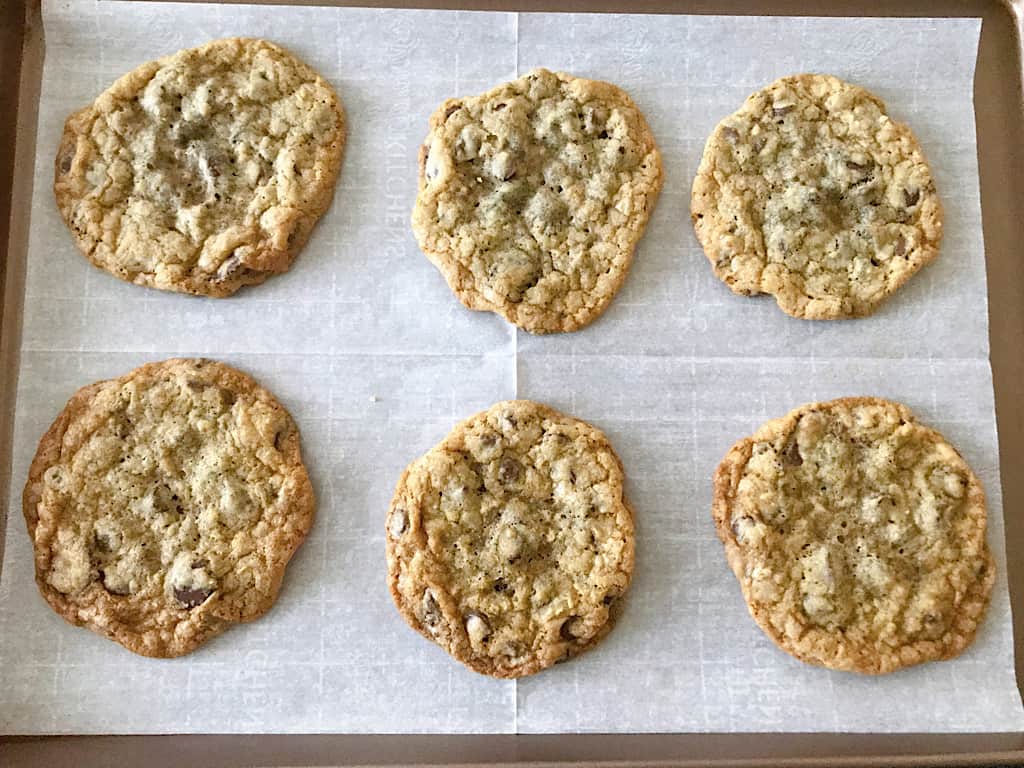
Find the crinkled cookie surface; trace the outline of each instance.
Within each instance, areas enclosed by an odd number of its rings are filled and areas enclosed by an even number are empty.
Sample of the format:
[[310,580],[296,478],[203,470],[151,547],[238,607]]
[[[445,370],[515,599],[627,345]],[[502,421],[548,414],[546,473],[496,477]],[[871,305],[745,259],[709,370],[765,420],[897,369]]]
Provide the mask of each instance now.
[[504,401],[458,425],[444,441],[409,466],[399,481],[385,524],[390,591],[401,614],[414,629],[478,672],[506,679],[531,674],[592,647],[611,630],[632,575],[634,559],[633,514],[624,499],[622,466],[603,433],[592,426],[529,400]]
[[419,193],[411,221],[420,246],[467,308],[494,311],[519,327],[535,333],[573,331],[590,323],[604,311],[624,280],[662,184],[662,160],[647,123],[629,96],[614,85],[541,69],[475,97],[448,100],[431,116],[429,133],[421,151]]
[[93,264],[124,280],[166,290],[221,297],[287,270],[332,199],[345,141],[344,115],[338,97],[326,81],[282,48],[263,40],[234,38],[216,41],[145,64],[120,78],[91,105],[68,117],[56,159],[55,192],[58,206],[80,249]]
[[715,474],[713,512],[717,531],[754,619],[780,647],[800,659],[835,669],[877,674],[924,662],[954,657],[970,645],[983,618],[995,579],[995,568],[986,540],[986,502],[980,481],[957,452],[939,433],[919,423],[904,405],[873,398],[850,398],[806,405],[762,426],[752,437],[739,441],[728,453]]
[[70,622],[90,628],[145,656],[167,657],[186,654],[233,623],[257,619],[273,605],[288,562],[310,529],[316,501],[301,457],[299,431],[284,407],[248,376],[228,366],[208,360],[176,359],[145,365],[120,378],[93,384],[75,394],[41,441],[23,495],[23,509],[35,552],[37,584],[52,608]]
[[692,191],[692,216],[697,236],[718,277],[739,295],[772,294],[783,312],[810,320],[867,316],[937,254],[942,234],[942,212],[931,171],[916,139],[907,125],[891,120],[882,102],[864,89],[825,75],[804,74],[780,79],[748,98],[740,110],[723,120],[708,139]]

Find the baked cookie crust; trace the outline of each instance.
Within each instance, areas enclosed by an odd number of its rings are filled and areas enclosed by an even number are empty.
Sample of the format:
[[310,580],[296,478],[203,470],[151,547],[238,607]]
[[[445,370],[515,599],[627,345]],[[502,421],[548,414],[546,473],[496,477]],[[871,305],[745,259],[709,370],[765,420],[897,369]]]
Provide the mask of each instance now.
[[607,438],[597,428],[533,401],[503,401],[457,425],[445,440],[408,466],[398,483],[385,523],[389,588],[399,612],[413,628],[477,672],[503,679],[530,675],[593,647],[612,629],[631,578],[634,562],[634,515],[623,497],[623,469]]
[[68,621],[109,637],[135,653],[157,658],[184,655],[233,624],[259,618],[274,604],[288,562],[311,528],[316,500],[301,457],[299,431],[289,414],[271,394],[242,372],[221,363],[199,359],[173,359],[145,365],[119,378],[86,386],[74,395],[41,440],[23,493],[23,511],[34,550],[37,585],[49,605]]
[[754,620],[778,646],[802,661],[839,670],[878,674],[925,662],[955,657],[970,645],[984,616],[995,580],[995,566],[986,541],[986,499],[979,479],[953,447],[939,433],[919,423],[905,405],[866,396],[808,404],[766,424],[730,449],[714,475],[713,513],[716,529]]
[[534,333],[570,332],[588,325],[605,310],[626,277],[664,178],[661,157],[645,118],[627,94],[612,84],[539,69],[481,95],[445,101],[431,117],[429,132],[420,153],[419,192],[411,219],[419,245],[467,308],[495,312],[519,327]]
[[830,319],[867,316],[937,254],[942,235],[943,215],[931,170],[910,127],[889,117],[882,101],[864,89],[827,75],[805,74],[782,78],[749,97],[738,111],[723,120],[709,137],[693,184],[691,210],[696,235],[718,278],[739,295],[772,294],[783,311],[797,318]]
[[340,101],[331,86],[319,75],[282,48],[264,40],[233,38],[211,42],[143,65],[117,80],[92,103],[68,117],[56,156],[54,189],[57,205],[80,250],[96,266],[128,282],[160,289],[221,298],[288,269],[332,199],[345,143],[345,121]]

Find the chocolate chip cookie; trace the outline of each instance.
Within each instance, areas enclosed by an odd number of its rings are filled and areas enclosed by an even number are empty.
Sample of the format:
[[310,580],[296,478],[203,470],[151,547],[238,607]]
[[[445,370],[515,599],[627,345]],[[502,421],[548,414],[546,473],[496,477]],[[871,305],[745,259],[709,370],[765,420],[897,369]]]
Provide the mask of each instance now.
[[957,656],[971,643],[984,616],[995,578],[994,563],[986,542],[986,506],[981,482],[959,454],[939,433],[919,423],[905,405],[874,398],[850,398],[806,405],[762,426],[752,437],[739,441],[727,454],[715,474],[713,512],[717,531],[755,622],[784,650],[804,661],[835,669],[874,674],[887,673],[910,665]]
[[97,383],[78,390],[41,440],[23,495],[23,509],[35,553],[36,581],[46,601],[65,619],[113,639],[130,650],[148,657],[183,656],[233,623],[257,619],[273,605],[288,562],[310,529],[316,502],[301,456],[298,428],[282,405],[248,376],[224,364],[206,360],[174,359],[145,365],[117,379]]
[[281,48],[262,39],[223,39],[147,63],[119,79],[90,105],[68,117],[56,158],[55,189],[57,204],[80,249],[93,264],[128,282],[168,290],[221,298],[288,269],[332,199],[343,151],[345,132],[343,111],[334,90],[314,71]]
[[810,320],[867,316],[937,254],[942,234],[942,211],[929,165],[909,127],[890,118],[882,101],[864,89],[827,75],[804,74],[780,79],[749,97],[740,110],[721,121],[707,141],[692,192],[692,216],[697,236],[718,277],[738,295],[772,294],[785,313]]
[[623,497],[623,469],[607,438],[595,427],[529,400],[504,401],[456,426],[444,441],[408,466],[400,479],[385,523],[389,587],[399,611],[412,627],[477,672],[504,679],[532,674],[591,648],[611,630],[630,582],[634,561],[634,528],[632,512]]
[[613,85],[540,69],[474,98],[449,99],[431,116],[429,133],[420,153],[419,193],[411,221],[420,247],[469,309],[494,311],[528,332],[543,333],[578,330],[600,316],[622,284],[663,182],[661,157],[645,119],[628,94]]

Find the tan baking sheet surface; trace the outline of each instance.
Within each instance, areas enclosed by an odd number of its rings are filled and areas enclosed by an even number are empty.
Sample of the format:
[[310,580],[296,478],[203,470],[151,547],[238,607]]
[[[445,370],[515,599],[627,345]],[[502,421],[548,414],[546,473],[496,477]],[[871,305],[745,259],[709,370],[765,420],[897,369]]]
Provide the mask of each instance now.
[[[550,15],[45,1],[46,60],[43,79],[7,544],[0,588],[0,730],[6,733],[743,731],[986,731],[1022,729],[1024,720],[1014,677],[987,330],[986,297],[972,105],[972,83],[979,21]],[[320,502],[317,525],[292,566],[277,606],[264,620],[231,631],[187,658],[164,662],[140,658],[53,615],[32,584],[31,548],[19,513],[21,485],[38,438],[76,388],[155,358],[200,354],[225,359],[250,371],[277,393],[297,418]],[[710,522],[710,474],[732,441],[801,402],[846,394],[877,394],[904,400],[955,443],[985,481],[1000,577],[991,611],[975,645],[960,659],[875,679],[805,667],[776,649],[750,621]],[[349,113],[350,138],[336,202],[290,273],[224,302],[169,295],[126,285],[92,268],[76,252],[51,200],[52,157],[64,118],[125,71],[151,58],[227,34],[267,36],[290,47],[335,83]],[[547,401],[605,428],[624,461],[638,524],[637,575],[622,622],[597,651],[519,683],[488,680],[464,669],[406,627],[392,606],[384,583],[383,518],[395,481],[406,463],[442,437],[455,421],[500,399],[518,395]],[[446,96],[475,93],[539,64],[613,81],[627,88],[645,111],[666,158],[666,186],[629,280],[605,317],[581,333],[550,338],[517,334],[497,317],[465,311],[415,246],[407,222],[415,192],[415,157],[431,110]],[[870,87],[916,130],[933,164],[947,214],[942,256],[870,320],[809,324],[784,317],[771,301],[736,298],[714,279],[688,225],[688,190],[706,134],[751,91],[777,76],[805,70],[832,72]]]

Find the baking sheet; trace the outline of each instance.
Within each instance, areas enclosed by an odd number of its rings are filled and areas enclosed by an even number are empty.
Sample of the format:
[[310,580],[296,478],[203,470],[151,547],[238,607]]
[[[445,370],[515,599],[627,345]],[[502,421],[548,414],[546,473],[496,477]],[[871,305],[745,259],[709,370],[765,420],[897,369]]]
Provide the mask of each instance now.
[[[88,3],[43,3],[47,48],[41,105],[7,549],[0,584],[0,728],[6,733],[748,731],[956,731],[1021,729],[1024,719],[1014,682],[991,381],[971,89],[979,26],[978,20],[852,20],[548,15]],[[76,387],[173,354],[206,354],[250,370],[282,398],[303,429],[305,454],[320,498],[318,525],[294,561],[277,607],[263,620],[233,630],[184,660],[148,661],[60,620],[36,594],[18,495],[37,439]],[[832,673],[800,664],[775,649],[749,619],[710,523],[710,472],[730,444],[765,420],[809,399],[864,392],[903,399],[956,443],[985,481],[1000,577],[990,614],[974,646],[962,658],[877,679]],[[290,47],[335,83],[347,109],[351,134],[336,203],[289,274],[225,302],[166,295],[121,283],[89,267],[76,253],[51,201],[51,156],[64,118],[125,71],[154,56],[231,33],[268,36]],[[622,623],[595,652],[518,683],[487,680],[464,669],[406,628],[391,605],[384,581],[382,520],[395,480],[406,463],[442,437],[457,419],[514,394],[549,401],[605,428],[623,459],[638,523],[638,572]],[[474,93],[540,64],[617,82],[632,93],[646,113],[666,158],[666,187],[628,282],[604,318],[580,333],[550,338],[517,334],[498,317],[464,311],[416,248],[406,222],[415,192],[415,153],[433,107],[448,95]],[[828,71],[864,84],[886,99],[896,117],[911,122],[934,165],[948,223],[941,257],[870,320],[809,324],[783,317],[771,301],[734,298],[711,274],[687,223],[688,188],[706,135],[745,95],[776,76],[802,70]]]

